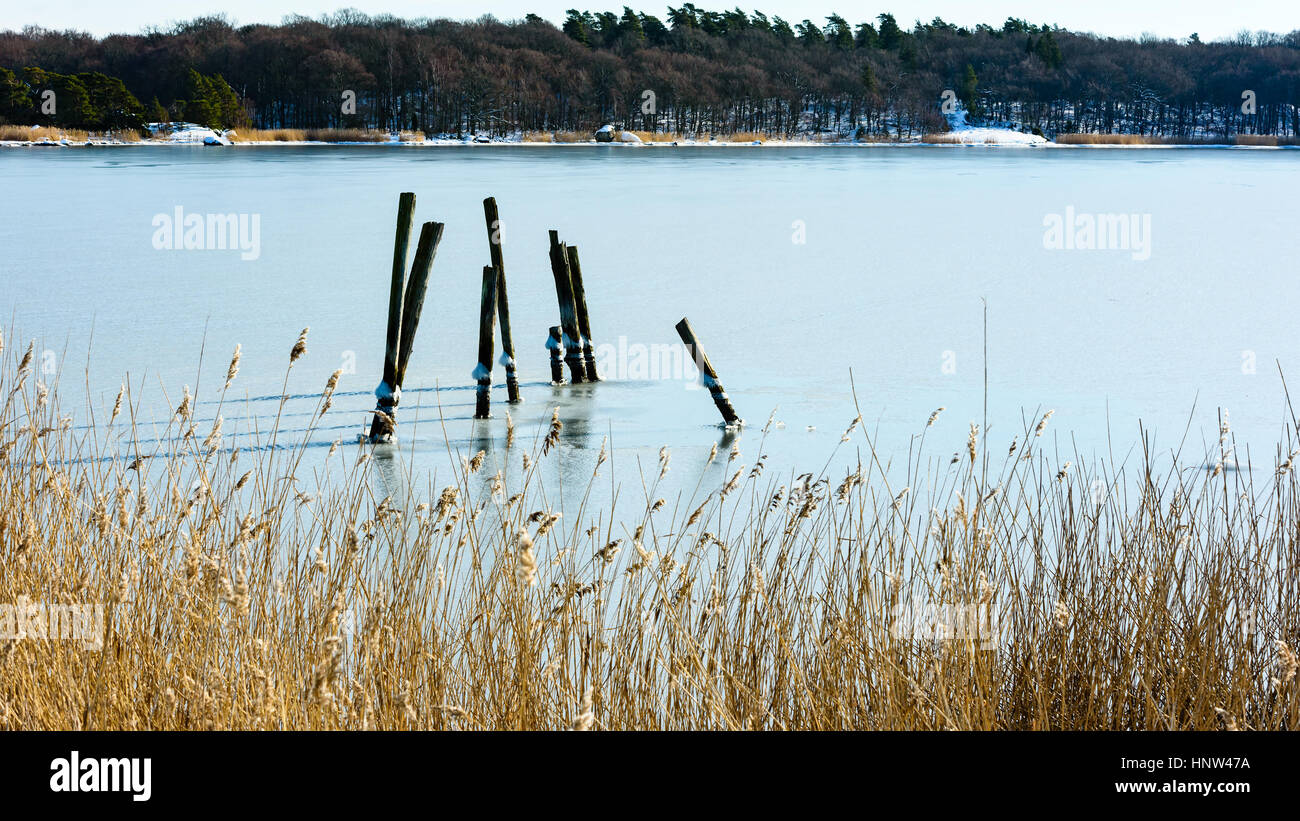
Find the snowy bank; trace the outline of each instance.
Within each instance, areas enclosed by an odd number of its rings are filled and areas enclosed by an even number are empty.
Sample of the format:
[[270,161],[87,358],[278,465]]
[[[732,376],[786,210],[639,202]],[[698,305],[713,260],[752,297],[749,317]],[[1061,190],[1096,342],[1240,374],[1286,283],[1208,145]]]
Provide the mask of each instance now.
[[1048,140],[1041,136],[1016,130],[1007,124],[1003,126],[976,126],[968,123],[967,112],[959,106],[955,111],[944,115],[951,130],[943,134],[927,136],[924,141],[930,144],[983,145],[1031,146],[1047,144]]

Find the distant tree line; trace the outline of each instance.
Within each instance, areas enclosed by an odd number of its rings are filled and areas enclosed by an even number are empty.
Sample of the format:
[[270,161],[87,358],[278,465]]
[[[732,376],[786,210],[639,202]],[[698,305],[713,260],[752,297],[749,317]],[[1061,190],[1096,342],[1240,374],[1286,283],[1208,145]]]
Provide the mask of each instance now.
[[220,127],[247,124],[263,128],[364,127],[437,133],[507,133],[517,130],[590,130],[608,122],[630,129],[696,134],[737,132],[917,135],[946,128],[939,104],[948,89],[976,115],[1050,133],[1076,131],[1173,135],[1255,133],[1292,136],[1300,131],[1300,32],[1244,34],[1229,41],[1106,38],[1010,18],[1000,25],[965,28],[937,19],[906,28],[887,12],[856,24],[835,13],[821,21],[790,22],[755,11],[705,11],[687,2],[661,18],[624,7],[621,13],[571,10],[560,28],[532,14],[519,21],[406,20],[345,10],[318,20],[294,16],[277,25],[233,26],[223,17],[204,17],[161,31],[103,37],[33,28],[0,33],[0,120],[42,123],[40,94],[52,88],[61,102],[52,122],[127,126],[148,119],[186,119]]

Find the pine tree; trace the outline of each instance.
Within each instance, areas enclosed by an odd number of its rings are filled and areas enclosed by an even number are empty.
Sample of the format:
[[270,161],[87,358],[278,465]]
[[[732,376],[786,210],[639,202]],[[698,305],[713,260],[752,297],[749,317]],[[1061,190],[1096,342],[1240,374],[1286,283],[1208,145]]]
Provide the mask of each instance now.
[[865,63],[861,73],[861,81],[864,91],[868,96],[873,95],[878,91],[878,82],[874,70],[870,63]]
[[879,38],[876,29],[869,23],[860,23],[856,28],[855,46],[858,48],[874,48],[879,46]]
[[972,65],[967,64],[963,80],[961,84],[958,96],[972,115],[976,115],[978,108],[977,88],[978,80]]
[[569,9],[566,13],[566,18],[562,26],[562,31],[572,39],[584,45],[590,46],[588,30],[582,13],[575,9]]
[[878,37],[880,48],[888,50],[898,49],[902,44],[904,39],[903,33],[892,14],[880,14],[877,18],[880,24]]
[[1052,35],[1051,31],[1045,31],[1034,46],[1034,53],[1050,68],[1057,68],[1063,63],[1063,57],[1058,45]]
[[0,67],[0,122],[11,123],[22,123],[31,122],[32,118],[33,104],[26,85],[21,81],[13,71]]
[[854,49],[854,39],[852,30],[846,19],[837,14],[832,14],[826,18],[828,23],[824,33],[827,40],[837,49],[847,51]]
[[620,35],[634,43],[639,44],[645,42],[646,36],[639,17],[630,7],[623,6],[623,14],[619,26]]

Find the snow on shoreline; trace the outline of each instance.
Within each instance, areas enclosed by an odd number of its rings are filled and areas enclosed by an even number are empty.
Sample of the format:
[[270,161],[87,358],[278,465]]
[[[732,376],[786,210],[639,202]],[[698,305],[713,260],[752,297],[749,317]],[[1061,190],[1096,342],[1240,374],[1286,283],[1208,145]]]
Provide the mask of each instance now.
[[941,135],[939,144],[1013,146],[1030,146],[1043,145],[1048,143],[1045,137],[1012,129],[1009,123],[1001,126],[974,126],[968,122],[967,113],[960,105],[953,112],[944,114],[951,131]]
[[419,141],[403,140],[394,133],[385,141],[234,141],[235,131],[220,132],[192,123],[151,123],[147,125],[154,137],[133,141],[99,137],[76,141],[65,139],[0,140],[0,147],[54,146],[59,147],[96,146],[310,146],[335,145],[385,147],[488,146],[517,146],[588,147],[596,145],[631,148],[711,147],[851,147],[874,148],[986,146],[990,147],[1111,148],[1185,148],[1264,149],[1291,148],[1296,146],[1262,146],[1183,144],[1061,144],[1005,126],[973,126],[966,121],[966,112],[960,111],[946,115],[951,130],[940,135],[932,142],[913,140],[874,141],[849,138],[825,141],[812,139],[733,141],[712,138],[644,141],[631,132],[617,131],[618,139],[607,143],[593,139],[574,142],[552,142],[526,141],[520,131],[503,138],[484,135],[439,135]]

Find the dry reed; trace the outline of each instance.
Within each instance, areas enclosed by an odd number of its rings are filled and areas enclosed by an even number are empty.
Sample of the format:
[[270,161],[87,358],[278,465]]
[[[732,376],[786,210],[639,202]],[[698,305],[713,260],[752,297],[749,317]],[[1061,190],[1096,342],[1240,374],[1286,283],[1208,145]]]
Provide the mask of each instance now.
[[128,142],[134,142],[140,139],[139,133],[134,131],[89,132],[85,130],[55,127],[12,125],[0,125],[0,141],[30,141],[34,142],[67,140],[71,142],[84,142],[91,139],[104,140],[116,140]]
[[[1210,472],[1202,459],[1090,468],[1056,463],[1046,454],[1048,416],[995,447],[947,416],[918,419],[916,444],[903,465],[887,465],[856,418],[843,435],[866,455],[849,473],[763,477],[764,456],[723,440],[731,455],[698,478],[698,491],[664,502],[651,481],[640,513],[612,523],[592,500],[606,459],[603,446],[583,500],[562,517],[547,503],[540,476],[563,446],[559,414],[534,448],[504,447],[491,457],[526,466],[503,474],[480,453],[465,458],[453,482],[437,490],[407,475],[402,493],[380,496],[369,445],[333,445],[318,487],[300,486],[307,439],[274,442],[280,430],[223,431],[219,409],[240,368],[236,349],[210,421],[200,421],[188,389],[160,435],[135,415],[141,400],[128,383],[110,411],[89,406],[78,425],[32,369],[32,348],[0,346],[0,602],[104,603],[103,648],[35,637],[0,640],[0,729],[683,729],[1275,729],[1300,727],[1296,677],[1299,487],[1286,442],[1273,466]],[[902,615],[969,613],[989,614],[989,630],[953,635]],[[324,386],[308,428],[320,426],[338,376]],[[289,359],[307,356],[304,330]],[[658,476],[668,474],[672,452],[663,449]]]
[[[389,135],[382,131],[370,129],[342,128],[282,129],[238,129],[229,137],[234,142],[383,142],[389,140]],[[403,132],[403,135],[414,134],[419,132]],[[418,139],[423,139],[423,134]]]

